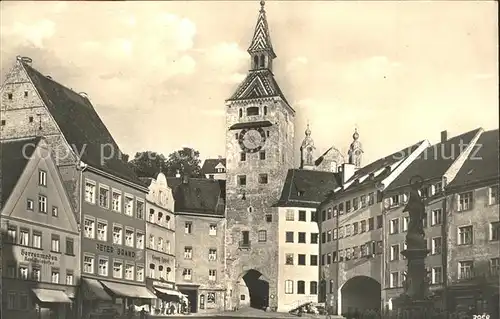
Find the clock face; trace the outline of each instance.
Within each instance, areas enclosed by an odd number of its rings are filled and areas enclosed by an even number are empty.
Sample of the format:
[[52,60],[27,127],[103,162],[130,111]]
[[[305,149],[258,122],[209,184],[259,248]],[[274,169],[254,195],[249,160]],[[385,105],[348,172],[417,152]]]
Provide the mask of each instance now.
[[261,128],[256,129],[244,129],[240,132],[239,137],[239,143],[242,150],[248,153],[254,153],[259,151],[264,145],[266,138],[265,131]]

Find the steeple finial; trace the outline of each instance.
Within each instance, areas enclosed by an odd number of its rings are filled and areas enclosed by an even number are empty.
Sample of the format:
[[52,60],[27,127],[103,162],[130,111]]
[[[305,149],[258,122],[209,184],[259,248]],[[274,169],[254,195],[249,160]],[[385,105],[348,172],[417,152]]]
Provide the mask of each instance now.
[[260,3],[261,8],[260,9],[252,40],[250,45],[247,51],[250,55],[252,59],[252,70],[268,69],[271,70],[272,68],[272,61],[276,56],[272,45],[267,21],[265,8],[265,1],[261,0]]
[[260,2],[261,8],[261,12],[265,10],[264,8],[265,4],[265,0],[261,0]]
[[349,158],[349,163],[355,165],[357,169],[361,166],[362,152],[363,154],[362,146],[360,142],[359,141],[359,134],[357,128],[358,127],[355,127],[355,131],[352,136],[353,137],[353,141],[350,146],[350,148],[348,152]]
[[305,131],[305,134],[308,138],[311,134],[311,133],[309,121],[307,121],[307,127]]

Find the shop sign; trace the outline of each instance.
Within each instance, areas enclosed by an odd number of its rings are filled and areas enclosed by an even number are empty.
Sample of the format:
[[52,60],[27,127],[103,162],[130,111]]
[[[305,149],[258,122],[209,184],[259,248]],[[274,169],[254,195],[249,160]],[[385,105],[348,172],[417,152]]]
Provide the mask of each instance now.
[[29,251],[25,249],[21,249],[21,255],[24,257],[24,261],[27,262],[41,264],[55,265],[53,264],[58,261],[58,257],[56,255],[52,255],[52,254],[33,251]]
[[116,248],[112,246],[98,243],[96,245],[96,249],[100,252],[104,252],[112,254],[115,254],[122,257],[126,257],[135,258],[136,256],[136,252],[134,251],[122,248]]
[[163,282],[157,281],[153,281],[153,286],[160,288],[173,289],[174,289],[174,284],[170,283]]
[[162,263],[168,263],[169,261],[169,259],[165,257],[160,256],[152,255],[151,259],[159,262]]

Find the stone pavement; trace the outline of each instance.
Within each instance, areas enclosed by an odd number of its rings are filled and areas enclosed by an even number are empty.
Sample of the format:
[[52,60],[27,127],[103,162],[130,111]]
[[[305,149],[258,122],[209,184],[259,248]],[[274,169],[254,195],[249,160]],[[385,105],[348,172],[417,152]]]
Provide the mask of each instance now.
[[[212,318],[222,319],[239,318],[266,319],[268,318],[283,319],[298,318],[298,316],[287,313],[266,312],[261,310],[250,308],[244,308],[234,312],[210,313],[198,313],[187,315],[180,315],[160,317],[159,316],[149,317],[152,318],[159,318],[163,319],[175,317],[177,318],[181,317],[190,318],[205,318],[203,319]],[[306,318],[323,319],[328,318],[324,315],[316,315],[304,314],[302,318]],[[340,319],[344,317],[338,316],[332,316],[331,319]]]

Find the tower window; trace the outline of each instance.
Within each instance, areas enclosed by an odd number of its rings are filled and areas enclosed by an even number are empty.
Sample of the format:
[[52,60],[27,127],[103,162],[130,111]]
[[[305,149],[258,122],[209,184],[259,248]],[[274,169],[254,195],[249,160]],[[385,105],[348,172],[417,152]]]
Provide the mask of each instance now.
[[266,174],[259,174],[259,184],[267,184],[268,182],[268,175]]
[[28,91],[24,91],[24,97],[28,97]]
[[267,106],[264,106],[264,115],[267,115]]
[[260,66],[261,68],[265,67],[265,57],[266,56],[262,55],[260,57]]
[[30,116],[29,118],[29,122],[32,123],[33,121],[33,116]]
[[246,153],[242,152],[240,154],[240,161],[246,161]]
[[235,139],[238,140],[239,138],[239,134],[237,133],[235,133]]
[[246,184],[246,175],[239,175],[238,178],[237,183],[238,181],[238,186],[245,186]]
[[11,93],[6,94],[8,95],[8,99],[11,100],[12,100],[13,96],[13,94]]
[[261,160],[265,160],[266,158],[266,152],[264,151],[260,151],[259,155],[260,159]]
[[243,114],[242,111],[242,109],[239,109],[239,117],[241,118]]
[[246,111],[248,117],[249,116],[254,116],[259,115],[259,108],[257,107],[248,107]]
[[270,137],[270,131],[268,129],[267,133],[267,137]]
[[259,58],[258,56],[254,56],[254,67],[257,68],[259,64]]
[[1,120],[1,126],[5,126],[6,125],[6,121],[5,120]]

